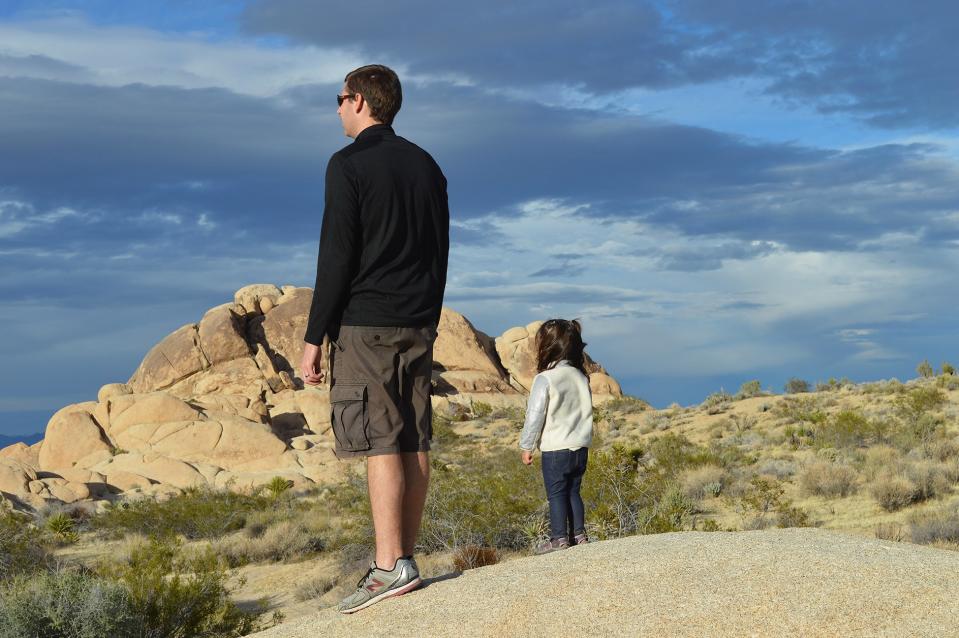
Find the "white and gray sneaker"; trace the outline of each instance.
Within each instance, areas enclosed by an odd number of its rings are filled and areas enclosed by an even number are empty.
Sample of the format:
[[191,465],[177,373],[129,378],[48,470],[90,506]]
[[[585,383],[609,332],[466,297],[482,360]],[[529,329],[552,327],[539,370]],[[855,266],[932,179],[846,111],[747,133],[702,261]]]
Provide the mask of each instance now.
[[410,558],[398,558],[393,569],[389,571],[378,568],[372,561],[366,574],[357,584],[357,590],[341,602],[337,609],[343,613],[352,613],[365,608],[387,598],[404,594],[417,588],[422,582],[415,562]]

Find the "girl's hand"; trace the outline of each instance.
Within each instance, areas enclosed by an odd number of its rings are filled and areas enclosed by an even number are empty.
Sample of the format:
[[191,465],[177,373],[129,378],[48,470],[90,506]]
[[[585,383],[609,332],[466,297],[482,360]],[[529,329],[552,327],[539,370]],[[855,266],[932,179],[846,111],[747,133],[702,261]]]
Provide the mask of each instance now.
[[526,465],[531,465],[533,461],[533,457],[532,452],[527,450],[522,450],[522,462]]

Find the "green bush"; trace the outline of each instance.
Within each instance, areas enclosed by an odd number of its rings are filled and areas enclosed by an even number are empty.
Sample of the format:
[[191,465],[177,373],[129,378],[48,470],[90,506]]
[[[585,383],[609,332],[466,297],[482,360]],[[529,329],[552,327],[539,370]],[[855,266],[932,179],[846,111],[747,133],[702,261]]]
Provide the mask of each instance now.
[[917,365],[916,371],[919,376],[923,378],[932,378],[935,374],[934,370],[928,360],[924,360]]
[[425,551],[454,551],[458,548],[471,545],[510,549],[527,548],[541,529],[545,514],[544,504],[545,498],[541,475],[534,466],[526,466],[521,463],[518,450],[494,449],[486,455],[464,458],[461,466],[453,469],[435,468],[432,474],[419,542]]
[[810,386],[808,382],[800,378],[792,377],[786,383],[784,387],[785,394],[791,394],[806,393],[810,391]]
[[956,374],[956,370],[954,366],[947,362],[943,362],[941,368],[941,375],[949,375],[951,376]]
[[93,529],[106,533],[115,538],[121,538],[132,531],[147,536],[162,536],[179,533],[189,539],[216,538],[243,527],[247,514],[274,506],[276,500],[260,494],[243,494],[203,487],[186,488],[182,494],[174,496],[164,501],[148,498],[132,501],[120,501],[112,503],[102,512],[91,518],[90,524]]
[[91,574],[78,571],[60,571],[34,575],[30,578],[18,577],[4,587],[0,595],[0,638],[102,638],[106,637],[117,638],[149,636],[137,616],[127,591],[121,584]]
[[808,515],[802,510],[792,506],[788,499],[784,498],[784,489],[780,483],[773,479],[756,475],[752,477],[748,485],[734,504],[744,521],[744,526],[748,529],[764,529],[774,522],[778,527],[804,527],[810,524]]
[[862,447],[882,442],[885,433],[882,422],[871,422],[859,411],[844,410],[818,425],[814,432],[814,440],[817,447],[851,448]]
[[45,531],[36,527],[28,517],[10,512],[0,511],[0,582],[15,575],[35,572],[44,569],[51,560],[52,540]]
[[763,394],[761,384],[759,380],[753,380],[742,383],[736,397],[740,399],[759,396]]
[[260,614],[241,610],[230,598],[231,588],[227,586],[228,570],[212,549],[194,554],[185,554],[178,540],[153,538],[148,542],[135,547],[128,562],[103,565],[101,575],[121,584],[126,590],[134,616],[143,627],[140,635],[152,637],[224,636],[240,636],[255,632],[262,628],[257,619]]
[[786,397],[776,405],[773,411],[775,415],[785,419],[791,422],[800,424],[807,423],[814,425],[824,423],[827,418],[827,413],[821,409],[820,400],[815,397]]

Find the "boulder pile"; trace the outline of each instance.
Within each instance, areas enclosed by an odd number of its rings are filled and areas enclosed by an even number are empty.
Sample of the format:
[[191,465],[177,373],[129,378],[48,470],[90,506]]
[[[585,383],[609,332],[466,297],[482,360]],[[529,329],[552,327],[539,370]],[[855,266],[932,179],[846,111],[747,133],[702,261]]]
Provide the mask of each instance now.
[[[0,449],[0,499],[6,498],[35,509],[49,502],[106,501],[120,493],[162,496],[200,485],[248,490],[280,476],[301,487],[337,479],[345,470],[333,457],[328,388],[304,386],[297,370],[313,291],[309,288],[256,284],[237,290],[233,302],[212,308],[197,322],[180,327],[150,349],[128,382],[103,385],[96,400],[65,406],[49,419],[43,440],[31,446],[19,443]],[[494,405],[522,406],[535,370],[532,341],[539,323],[513,328],[495,339],[476,329],[463,315],[444,307],[434,350],[433,403],[437,412],[479,400]],[[597,363],[589,359],[590,384],[597,402],[622,394],[618,383]]]

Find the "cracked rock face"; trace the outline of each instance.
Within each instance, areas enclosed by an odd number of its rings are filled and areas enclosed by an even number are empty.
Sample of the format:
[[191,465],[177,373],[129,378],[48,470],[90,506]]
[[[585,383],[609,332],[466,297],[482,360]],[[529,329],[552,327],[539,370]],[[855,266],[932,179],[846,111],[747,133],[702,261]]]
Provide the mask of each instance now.
[[[195,485],[248,489],[281,475],[299,486],[338,479],[349,465],[336,462],[331,449],[329,387],[305,387],[297,372],[313,290],[306,288],[256,284],[237,290],[233,302],[210,308],[197,323],[185,324],[150,349],[128,382],[103,385],[96,400],[64,407],[51,418],[43,441],[32,446],[16,444],[0,451],[0,490],[34,508],[54,499],[66,502],[121,492],[167,494]],[[535,373],[531,346],[538,323],[509,330],[496,340],[476,329],[465,316],[444,307],[434,348],[433,393],[436,406],[479,400],[523,405],[525,389]],[[591,360],[591,384],[594,394],[621,394],[618,384]]]

